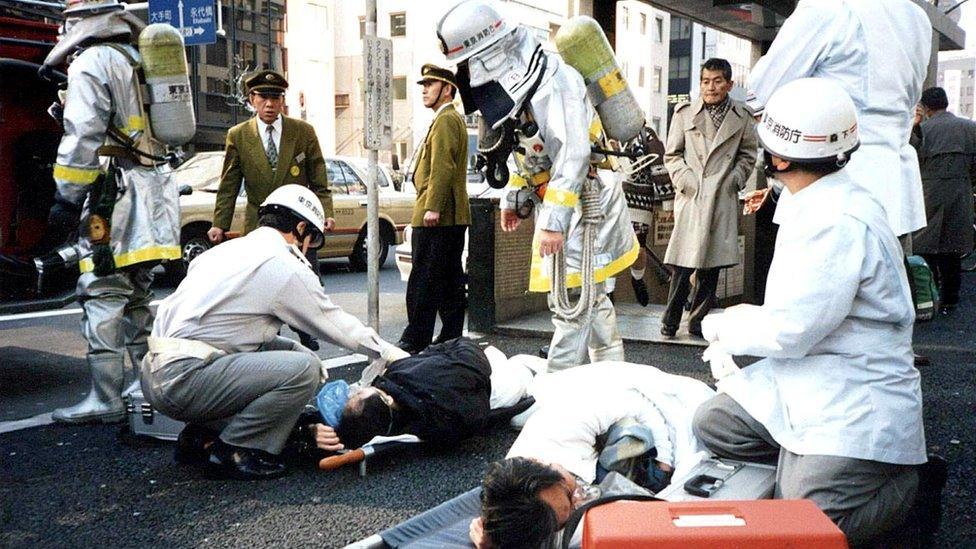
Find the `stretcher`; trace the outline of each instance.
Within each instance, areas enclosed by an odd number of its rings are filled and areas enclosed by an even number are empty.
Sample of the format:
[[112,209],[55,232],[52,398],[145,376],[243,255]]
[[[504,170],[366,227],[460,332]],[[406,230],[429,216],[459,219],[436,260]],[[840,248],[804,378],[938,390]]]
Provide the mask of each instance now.
[[[424,441],[413,435],[406,434],[392,437],[376,437],[360,448],[343,452],[336,455],[326,457],[320,460],[319,465],[320,470],[335,470],[348,465],[359,464],[359,475],[364,478],[367,474],[367,462],[377,456],[399,452]],[[530,396],[522,399],[512,406],[494,409],[489,412],[487,424],[489,427],[507,422],[513,417],[528,409],[535,403],[535,399]]]
[[346,549],[429,549],[451,547],[464,548],[474,547],[468,538],[470,522],[481,514],[481,487],[471,490],[395,526],[357,542],[346,546]]

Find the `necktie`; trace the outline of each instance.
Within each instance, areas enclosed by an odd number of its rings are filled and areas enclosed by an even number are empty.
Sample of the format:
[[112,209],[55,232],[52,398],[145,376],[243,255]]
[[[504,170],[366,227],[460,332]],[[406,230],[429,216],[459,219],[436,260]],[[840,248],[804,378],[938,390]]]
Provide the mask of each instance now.
[[273,137],[274,131],[274,127],[270,125],[266,126],[267,132],[267,140],[266,151],[267,157],[272,169],[276,168],[278,157],[278,152]]

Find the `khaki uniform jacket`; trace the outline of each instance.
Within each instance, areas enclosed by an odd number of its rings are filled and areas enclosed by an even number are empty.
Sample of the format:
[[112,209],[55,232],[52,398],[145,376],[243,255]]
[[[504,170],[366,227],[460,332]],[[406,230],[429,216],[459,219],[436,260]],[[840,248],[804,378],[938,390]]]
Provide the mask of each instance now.
[[716,130],[702,100],[698,99],[693,103],[679,104],[675,109],[669,132],[664,160],[676,192],[674,204],[674,227],[664,259],[666,264],[690,268],[711,268],[731,266],[738,262],[738,191],[742,190],[756,163],[758,144],[754,121],[742,103],[733,100],[720,128]]
[[413,227],[424,227],[423,217],[426,211],[435,211],[440,213],[439,226],[469,225],[471,221],[469,201],[466,187],[467,167],[467,131],[463,119],[452,105],[447,105],[437,114],[419,151],[413,178],[413,183],[417,192],[417,197],[411,222]]
[[311,189],[321,200],[326,218],[334,216],[331,192],[328,186],[326,165],[313,127],[304,121],[282,116],[282,133],[280,141],[277,169],[273,170],[267,158],[264,144],[258,132],[257,119],[253,118],[230,129],[227,134],[223,170],[215,207],[213,225],[227,231],[230,227],[236,200],[243,182],[247,195],[247,207],[244,230],[245,234],[256,228],[258,208],[272,191],[286,184],[299,184]]

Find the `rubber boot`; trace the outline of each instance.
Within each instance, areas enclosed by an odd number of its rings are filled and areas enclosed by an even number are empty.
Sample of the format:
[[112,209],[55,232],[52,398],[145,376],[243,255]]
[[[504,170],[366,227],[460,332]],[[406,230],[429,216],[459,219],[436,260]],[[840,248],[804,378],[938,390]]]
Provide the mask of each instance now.
[[126,346],[126,350],[130,360],[130,364],[131,368],[125,369],[124,386],[128,387],[134,382],[138,385],[141,375],[141,363],[148,350],[148,346],[145,342],[141,344],[134,344]]
[[123,421],[125,417],[125,409],[121,396],[124,380],[124,365],[121,355],[102,358],[89,357],[89,364],[92,377],[92,387],[86,398],[75,406],[57,409],[51,414],[54,422],[72,424],[95,423],[118,423]]

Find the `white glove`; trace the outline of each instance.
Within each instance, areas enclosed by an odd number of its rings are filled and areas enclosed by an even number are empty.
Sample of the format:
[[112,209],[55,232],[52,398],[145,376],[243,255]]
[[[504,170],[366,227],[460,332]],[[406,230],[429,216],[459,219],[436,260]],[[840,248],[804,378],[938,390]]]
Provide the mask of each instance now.
[[385,347],[381,354],[381,358],[385,359],[389,363],[411,356],[409,353],[399,348],[394,345],[390,345]]
[[702,356],[702,360],[709,363],[712,376],[718,381],[735,374],[741,371],[734,361],[732,356],[726,352],[724,348],[719,343],[715,342],[710,345],[704,352]]
[[719,317],[722,313],[708,314],[702,321],[701,326],[702,335],[705,340],[710,343],[717,341],[718,337],[718,329]]

